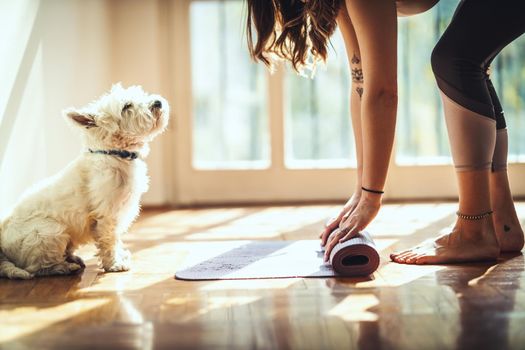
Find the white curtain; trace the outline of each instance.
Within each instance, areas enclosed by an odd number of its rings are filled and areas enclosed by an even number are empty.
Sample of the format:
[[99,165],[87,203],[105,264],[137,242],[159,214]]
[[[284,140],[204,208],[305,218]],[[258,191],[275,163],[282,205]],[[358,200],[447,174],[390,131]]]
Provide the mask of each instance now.
[[110,84],[107,65],[107,52],[104,9],[103,0],[83,5],[81,1],[50,1],[18,0],[0,2],[0,119],[0,215],[5,214],[27,188],[36,182],[59,171],[79,153],[81,145],[77,135],[66,125],[61,116],[61,110],[71,104],[84,104],[108,88]]
[[[170,26],[167,8],[171,3],[161,0],[144,1],[140,0],[26,0],[6,1],[0,0],[0,215],[5,214],[27,188],[36,182],[59,171],[75,158],[82,150],[78,136],[64,121],[60,114],[63,109],[72,106],[80,107],[104,93],[114,82],[121,82],[125,85],[142,85],[146,91],[158,93],[170,99],[169,93],[171,84],[169,53]],[[148,160],[151,179],[150,190],[143,199],[143,205],[162,205],[168,201],[170,194],[167,190],[170,180],[164,160],[173,153],[162,144],[169,137],[165,134],[155,140]]]

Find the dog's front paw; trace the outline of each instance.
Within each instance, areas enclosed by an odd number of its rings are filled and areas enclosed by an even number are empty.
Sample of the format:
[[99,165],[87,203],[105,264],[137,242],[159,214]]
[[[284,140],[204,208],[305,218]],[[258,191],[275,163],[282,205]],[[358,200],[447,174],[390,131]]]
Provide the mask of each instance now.
[[21,269],[17,269],[13,271],[10,272],[12,273],[7,274],[7,277],[11,279],[26,280],[28,280],[34,278],[34,274],[33,274]]
[[121,249],[123,250],[118,251],[117,255],[112,263],[107,266],[104,266],[104,270],[107,272],[118,272],[127,271],[130,269],[131,255],[130,251],[125,249]]
[[81,272],[85,267],[85,266],[82,260],[82,264],[75,262],[68,262],[67,266],[70,274],[77,274]]
[[74,263],[78,265],[82,268],[85,268],[86,266],[83,260],[79,256],[73,255],[71,254],[66,257],[66,261],[70,263]]
[[106,272],[121,272],[128,271],[130,268],[129,264],[124,262],[118,261],[117,261],[112,265],[107,267],[103,267]]

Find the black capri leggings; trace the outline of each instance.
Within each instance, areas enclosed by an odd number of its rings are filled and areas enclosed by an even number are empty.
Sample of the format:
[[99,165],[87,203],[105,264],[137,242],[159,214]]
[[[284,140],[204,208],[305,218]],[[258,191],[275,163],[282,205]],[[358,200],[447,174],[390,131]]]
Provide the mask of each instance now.
[[[489,129],[493,124],[472,116],[481,116],[496,122],[496,129],[501,130],[506,128],[502,107],[487,71],[492,61],[502,49],[525,32],[525,0],[461,0],[450,24],[435,47],[431,59],[433,71],[443,98],[452,154],[456,168],[467,170],[483,169],[493,164],[492,155],[498,152],[496,142]],[[475,150],[471,148],[483,148],[483,150]]]

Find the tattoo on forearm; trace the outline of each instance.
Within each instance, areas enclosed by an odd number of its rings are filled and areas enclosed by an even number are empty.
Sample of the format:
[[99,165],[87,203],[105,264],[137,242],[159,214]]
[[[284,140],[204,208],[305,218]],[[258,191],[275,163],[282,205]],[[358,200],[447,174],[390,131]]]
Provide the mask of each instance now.
[[358,83],[363,83],[363,74],[362,69],[358,68],[356,68],[351,70],[352,80],[353,82]]
[[[363,73],[362,69],[359,67],[357,68],[352,68],[351,71],[352,80],[353,82],[358,84],[362,84],[364,80],[363,77]],[[354,52],[352,59],[351,58],[351,63],[355,65],[359,65],[361,61],[361,60]],[[361,99],[362,97],[363,91],[363,87],[361,86],[357,86],[355,90]]]
[[362,83],[363,81],[363,70],[360,68],[354,68],[356,69],[352,69],[352,81],[355,83]]
[[361,87],[357,87],[356,90],[357,94],[359,95],[360,99],[362,98],[363,90],[363,88]]
[[509,226],[505,224],[504,227],[504,232],[508,232],[511,230],[511,226],[510,228]]

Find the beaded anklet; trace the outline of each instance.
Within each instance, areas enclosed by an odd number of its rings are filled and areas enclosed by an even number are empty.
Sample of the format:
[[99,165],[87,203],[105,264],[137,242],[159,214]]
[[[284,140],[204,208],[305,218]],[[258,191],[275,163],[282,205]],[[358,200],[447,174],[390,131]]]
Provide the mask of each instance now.
[[457,210],[456,214],[459,218],[467,220],[480,220],[491,215],[493,212],[494,211],[489,211],[481,214],[475,215],[469,215],[463,214],[458,211]]

